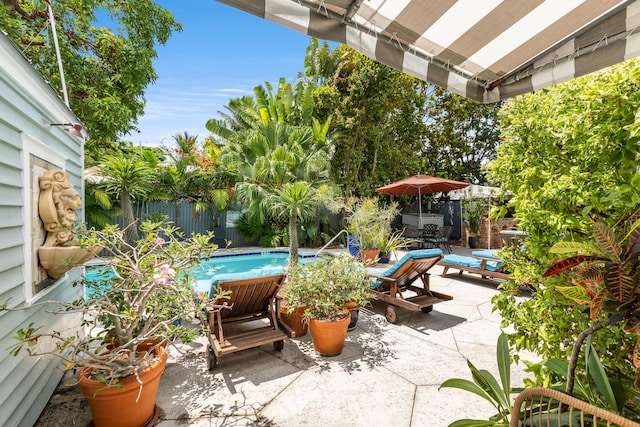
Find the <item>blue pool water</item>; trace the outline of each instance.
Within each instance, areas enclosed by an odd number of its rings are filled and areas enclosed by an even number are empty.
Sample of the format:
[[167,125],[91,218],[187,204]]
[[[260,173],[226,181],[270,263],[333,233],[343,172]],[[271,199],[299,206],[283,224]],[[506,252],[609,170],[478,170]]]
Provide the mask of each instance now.
[[[233,278],[239,278],[252,277],[269,274],[276,274],[283,271],[288,262],[289,255],[287,251],[266,251],[246,253],[218,255],[202,260],[200,270],[196,270],[196,278],[195,291],[209,292],[213,283],[221,279],[229,280]],[[107,279],[112,275],[111,271],[103,266],[86,267],[85,278],[87,282],[94,283]],[[299,256],[299,263],[303,264],[318,259],[313,256]]]

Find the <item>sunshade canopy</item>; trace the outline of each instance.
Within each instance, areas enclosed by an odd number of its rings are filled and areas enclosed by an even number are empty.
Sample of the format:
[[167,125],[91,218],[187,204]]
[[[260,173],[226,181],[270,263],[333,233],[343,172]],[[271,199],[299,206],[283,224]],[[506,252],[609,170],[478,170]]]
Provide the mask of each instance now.
[[584,0],[361,0],[218,0],[221,2],[317,38],[343,43],[373,59],[460,95],[483,102],[494,102],[562,82],[640,55],[640,1]]
[[418,174],[390,184],[377,188],[376,191],[388,195],[418,195],[450,191],[467,187],[468,183],[420,174]]

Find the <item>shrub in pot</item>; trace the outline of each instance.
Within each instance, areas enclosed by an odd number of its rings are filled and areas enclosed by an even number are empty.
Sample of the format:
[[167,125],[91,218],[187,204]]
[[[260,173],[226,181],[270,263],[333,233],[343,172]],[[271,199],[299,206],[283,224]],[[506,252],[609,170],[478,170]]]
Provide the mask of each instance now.
[[316,261],[287,268],[287,279],[282,292],[283,304],[287,307],[294,307],[305,306],[304,316],[309,325],[309,330],[315,350],[323,356],[332,356],[340,354],[343,348],[350,319],[350,312],[344,307],[348,303],[354,303],[360,306],[367,304],[370,297],[367,269],[352,257],[344,254],[333,256],[326,256]]
[[347,229],[356,239],[360,252],[360,256],[366,261],[374,261],[380,253],[382,247],[388,240],[391,233],[391,223],[399,212],[397,201],[387,206],[381,205],[376,198],[366,198],[364,199],[350,199],[345,205],[346,210],[350,213],[347,219]]
[[468,221],[469,229],[469,247],[474,248],[478,248],[478,233],[482,217],[488,213],[489,205],[487,199],[471,197],[463,200],[462,202],[464,211],[463,218]]
[[[73,302],[45,301],[37,305],[47,305],[53,315],[68,316],[79,323],[71,332],[51,331],[32,325],[18,331],[15,338],[19,341],[10,350],[15,355],[22,351],[35,356],[52,355],[62,359],[61,368],[78,372],[78,381],[83,394],[88,398],[94,426],[141,426],[156,414],[155,401],[159,380],[167,360],[165,347],[171,339],[192,340],[195,331],[178,321],[196,311],[192,286],[201,258],[212,255],[217,246],[210,242],[214,234],[196,235],[184,240],[176,228],[161,222],[157,223],[145,222],[139,226],[144,236],[133,246],[124,240],[124,231],[113,225],[107,226],[103,231],[81,230],[77,232],[79,242],[87,247],[102,246],[108,253],[100,279],[84,283],[87,288],[85,298]],[[113,399],[122,394],[129,394],[130,408]],[[99,410],[100,400],[109,400],[115,403],[115,407]],[[0,309],[18,311],[28,308],[10,307],[8,301]]]

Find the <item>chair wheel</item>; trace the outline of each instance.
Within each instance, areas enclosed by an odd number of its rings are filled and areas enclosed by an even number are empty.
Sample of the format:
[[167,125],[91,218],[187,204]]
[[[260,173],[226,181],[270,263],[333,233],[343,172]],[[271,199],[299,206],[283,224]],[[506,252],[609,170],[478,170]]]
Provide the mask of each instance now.
[[282,351],[284,347],[284,340],[281,340],[273,342],[274,349],[277,351]]
[[207,355],[207,366],[209,371],[213,371],[217,365],[217,358],[213,349],[211,345],[208,346]]
[[421,311],[424,313],[429,313],[433,311],[433,305],[432,305],[425,307],[421,308]]
[[397,319],[397,310],[394,306],[390,305],[388,305],[385,311],[385,317],[388,322],[393,324],[396,323]]

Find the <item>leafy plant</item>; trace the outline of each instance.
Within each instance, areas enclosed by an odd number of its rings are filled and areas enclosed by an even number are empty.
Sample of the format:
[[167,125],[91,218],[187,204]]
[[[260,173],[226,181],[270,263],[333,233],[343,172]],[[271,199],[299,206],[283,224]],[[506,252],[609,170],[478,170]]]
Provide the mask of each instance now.
[[496,348],[498,369],[500,378],[500,382],[489,372],[485,370],[477,369],[468,359],[467,363],[471,372],[473,381],[465,379],[455,378],[446,380],[440,387],[449,387],[464,390],[475,394],[488,401],[495,407],[498,412],[487,420],[471,419],[464,419],[458,420],[450,424],[449,427],[477,427],[508,426],[512,410],[511,395],[512,390],[511,385],[510,360],[507,336],[502,332],[498,339]]
[[[586,368],[584,377],[584,381],[576,380],[573,392],[573,396],[597,406],[611,410],[617,413],[621,413],[624,407],[626,399],[626,394],[623,385],[618,379],[612,378],[608,378],[601,361],[596,351],[593,347],[589,339],[585,356],[585,364]],[[557,384],[551,387],[556,388],[562,391],[566,390],[566,383],[568,380],[568,371],[569,367],[567,363],[557,358],[551,358],[542,364],[565,380],[565,384]]]
[[322,320],[335,320],[341,317],[345,303],[352,302],[361,306],[366,305],[370,298],[368,275],[366,268],[352,257],[345,254],[341,254],[334,256],[325,256],[316,261],[312,261],[302,265],[288,265],[287,270],[287,279],[282,292],[283,306],[288,307],[290,313],[294,311],[296,307],[303,306],[307,307],[304,313],[305,317]]
[[[36,305],[46,305],[54,315],[68,316],[69,321],[85,328],[83,333],[76,333],[74,328],[64,331],[49,331],[43,326],[30,325],[26,328],[18,330],[14,338],[18,341],[9,351],[16,356],[22,350],[33,356],[52,355],[60,358],[67,370],[89,367],[95,376],[102,376],[106,386],[115,386],[120,378],[135,374],[150,364],[154,356],[152,351],[138,352],[139,346],[145,342],[157,347],[176,337],[188,343],[193,337],[194,331],[178,321],[196,311],[192,286],[201,258],[211,255],[218,246],[210,242],[213,233],[202,235],[196,234],[185,240],[177,229],[164,223],[143,222],[140,227],[143,237],[132,246],[127,243],[124,231],[113,225],[107,226],[103,231],[85,230],[76,233],[82,245],[89,247],[100,246],[110,253],[104,258],[106,263],[94,280],[84,281],[87,296],[73,302],[45,301]],[[22,311],[22,307],[10,308],[3,304],[1,310]]]
[[[587,336],[603,328],[622,322],[623,330],[628,333],[640,335],[640,258],[640,211],[637,212],[617,227],[610,227],[603,223],[594,223],[593,228],[593,242],[558,242],[549,250],[553,253],[579,253],[554,263],[542,276],[546,277],[571,270],[573,274],[571,278],[572,286],[558,286],[557,288],[563,295],[581,305],[588,304],[591,321],[599,320],[601,311],[606,314],[607,318],[582,331],[576,341],[570,361],[567,382],[567,392],[572,393],[576,364],[582,343]],[[633,362],[636,368],[640,368],[640,336],[634,349]]]
[[346,206],[349,213],[347,220],[347,230],[357,238],[359,249],[378,249],[387,242],[391,233],[391,223],[399,212],[398,203],[394,202],[387,206],[380,205],[377,198],[366,198],[364,199],[352,199],[346,202]]
[[397,231],[389,234],[386,239],[383,239],[377,248],[382,252],[392,253],[400,249],[408,247],[412,242],[418,242],[421,240],[412,240],[404,238],[403,231]]
[[488,213],[489,205],[487,199],[471,197],[473,198],[467,198],[462,200],[462,204],[464,209],[463,216],[469,223],[469,229],[470,233],[476,235],[479,230],[481,220],[484,215]]

